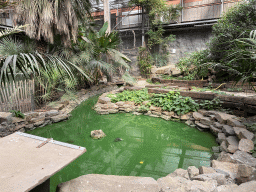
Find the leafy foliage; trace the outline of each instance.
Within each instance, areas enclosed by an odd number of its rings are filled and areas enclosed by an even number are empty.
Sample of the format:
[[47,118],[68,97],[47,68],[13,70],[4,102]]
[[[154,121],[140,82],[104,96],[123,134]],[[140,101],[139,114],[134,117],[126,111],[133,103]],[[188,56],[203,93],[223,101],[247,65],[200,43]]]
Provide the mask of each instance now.
[[76,41],[77,37],[78,30],[78,26],[79,22],[84,23],[89,19],[87,19],[90,14],[90,10],[91,4],[89,0],[26,0],[17,0],[17,4],[15,7],[15,12],[14,19],[15,23],[24,24],[29,25],[25,30],[26,34],[31,38],[34,38],[38,40],[42,38],[48,42],[53,43],[54,41],[54,36],[59,33],[62,37],[62,42],[66,45],[71,45],[71,40]]
[[140,70],[141,74],[146,75],[150,74],[151,72],[152,63],[153,63],[152,57],[150,53],[147,49],[146,47],[140,47],[139,50],[138,63]]
[[202,79],[202,77],[207,77],[208,71],[208,67],[211,65],[207,63],[211,61],[209,58],[208,60],[209,50],[206,49],[206,50],[199,51],[191,53],[190,56],[180,59],[178,63],[177,62],[177,67],[182,71],[183,71],[185,76],[184,79],[191,80],[198,79]]
[[35,48],[35,42],[29,39],[25,39],[22,43],[22,41],[7,37],[3,37],[0,42],[0,69],[1,67],[0,74],[0,81],[4,81],[8,80],[9,81],[11,77],[15,80],[15,77],[18,72],[22,73],[25,77],[29,78],[31,74],[32,75],[37,76],[42,71],[48,72],[54,68],[58,70],[66,73],[71,78],[73,78],[73,74],[72,70],[77,70],[87,78],[88,76],[78,67],[74,64],[64,59],[62,59],[54,55],[45,53],[39,53]]
[[217,98],[214,98],[214,99],[210,101],[211,100],[204,100],[200,102],[199,107],[203,109],[211,110],[220,108],[222,103],[224,103]]
[[127,62],[130,62],[130,59],[123,54],[117,50],[120,40],[118,33],[114,31],[110,33],[105,32],[107,31],[108,23],[106,22],[103,26],[99,31],[100,32],[91,31],[86,35],[86,29],[81,28],[79,43],[74,47],[77,51],[72,60],[75,63],[82,66],[82,67],[92,79],[96,82],[101,78],[104,73],[108,78],[111,74],[116,70],[114,69],[121,66],[126,69],[130,68]]
[[44,101],[52,101],[58,99],[59,95],[59,92],[64,92],[66,98],[71,98],[68,100],[72,100],[73,99],[68,96],[74,97],[75,87],[76,89],[77,82],[75,78],[70,79],[67,74],[58,70],[54,68],[47,73],[46,71],[42,71],[39,76],[36,77],[37,82],[46,90],[46,93],[44,95],[40,96],[43,100]]
[[149,95],[147,91],[147,89],[142,89],[144,90],[132,91],[126,90],[121,93],[118,94],[114,97],[113,95],[109,95],[107,96],[111,98],[111,102],[113,102],[115,103],[119,101],[132,101],[136,104],[139,104],[149,99]]
[[237,5],[229,9],[218,21],[213,27],[213,37],[209,43],[209,47],[211,54],[212,58],[217,62],[225,63],[229,61],[229,58],[227,57],[230,53],[229,51],[236,47],[236,43],[232,40],[246,36],[255,28],[256,12],[256,0],[250,0],[248,1],[242,1]]
[[11,110],[10,109],[11,114],[12,112],[14,116],[20,118],[24,119],[25,117],[25,116],[21,111]]
[[177,113],[178,115],[183,114],[185,114],[191,111],[195,111],[199,108],[199,104],[198,104],[190,97],[186,97],[180,96],[180,93],[178,92],[170,91],[169,93],[165,94],[153,94],[152,98],[151,96],[151,101],[152,105],[163,108],[162,109],[162,110],[167,111],[173,111]]
[[254,31],[251,31],[249,37],[239,38],[234,40],[234,43],[235,47],[228,51],[229,53],[230,54],[226,57],[230,60],[228,62],[215,64],[215,68],[220,70],[227,71],[234,81],[238,82],[239,81],[243,83],[244,83],[248,82],[251,87],[256,91],[251,83],[256,80],[256,30],[252,30]]

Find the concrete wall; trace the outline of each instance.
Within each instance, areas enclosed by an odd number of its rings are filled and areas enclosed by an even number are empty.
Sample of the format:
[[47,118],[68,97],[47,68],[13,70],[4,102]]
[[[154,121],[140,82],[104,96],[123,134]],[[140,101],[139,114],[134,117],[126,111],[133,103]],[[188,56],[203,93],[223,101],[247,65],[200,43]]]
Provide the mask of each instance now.
[[199,29],[192,29],[176,31],[168,32],[164,36],[172,34],[176,36],[176,40],[172,43],[170,43],[168,50],[170,53],[170,57],[169,64],[176,64],[179,60],[181,58],[186,56],[195,51],[206,49],[206,43],[209,42],[211,36],[212,28],[203,28]]

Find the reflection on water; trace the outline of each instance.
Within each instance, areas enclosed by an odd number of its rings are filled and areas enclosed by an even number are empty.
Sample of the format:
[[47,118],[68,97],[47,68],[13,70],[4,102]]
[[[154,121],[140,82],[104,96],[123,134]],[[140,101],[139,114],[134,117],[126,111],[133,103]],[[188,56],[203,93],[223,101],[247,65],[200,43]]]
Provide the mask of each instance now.
[[[98,98],[92,98],[87,101],[76,109],[72,114],[73,115],[69,121],[51,125],[44,128],[37,129],[29,133],[45,137],[53,137],[53,139],[70,143],[86,147],[87,152],[51,178],[51,191],[54,191],[57,184],[64,182],[85,174],[100,174],[136,176],[148,176],[156,179],[165,176],[178,168],[182,168],[187,169],[187,167],[193,165],[197,167],[202,166],[209,166],[211,153],[210,148],[216,144],[213,136],[209,133],[200,132],[181,123],[166,121],[161,119],[144,116],[137,116],[129,114],[98,115],[91,109]],[[94,140],[90,138],[90,131],[97,129],[102,129],[107,136],[100,140]],[[122,141],[114,142],[117,137],[124,139]]]

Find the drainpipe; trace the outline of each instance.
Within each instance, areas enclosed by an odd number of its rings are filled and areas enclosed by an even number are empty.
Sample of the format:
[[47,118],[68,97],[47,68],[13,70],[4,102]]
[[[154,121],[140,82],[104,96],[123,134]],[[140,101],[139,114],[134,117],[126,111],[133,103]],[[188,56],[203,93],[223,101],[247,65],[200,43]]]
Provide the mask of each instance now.
[[142,47],[144,47],[145,41],[145,37],[144,24],[145,20],[144,22],[144,8],[142,5]]
[[223,0],[221,0],[221,7],[220,16],[221,16],[224,10],[224,4]]
[[180,0],[181,8],[182,6],[181,15],[181,22],[183,22],[183,0]]

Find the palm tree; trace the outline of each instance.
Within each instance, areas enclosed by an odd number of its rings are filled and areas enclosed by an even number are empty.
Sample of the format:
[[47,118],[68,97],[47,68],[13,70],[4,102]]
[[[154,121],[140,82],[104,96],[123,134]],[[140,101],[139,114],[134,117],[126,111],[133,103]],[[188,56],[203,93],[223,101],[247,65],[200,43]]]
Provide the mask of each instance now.
[[39,40],[43,38],[46,41],[52,43],[54,42],[54,37],[56,34],[60,34],[62,38],[62,42],[67,46],[68,44],[69,46],[72,39],[76,43],[79,22],[81,23],[86,22],[90,15],[90,11],[91,5],[90,0],[17,0],[17,5],[15,6],[14,23],[17,24],[28,24],[25,30],[26,34],[31,38]]
[[34,76],[39,75],[41,71],[51,72],[53,68],[58,70],[61,72],[65,72],[70,78],[74,77],[73,69],[78,70],[87,80],[91,80],[81,69],[74,64],[53,54],[46,53],[42,53],[38,52],[35,48],[35,41],[32,40],[25,37],[22,41],[8,36],[1,38],[0,43],[0,81],[10,81],[11,76],[14,81],[17,73],[21,73],[27,78]]
[[[125,69],[129,69],[131,67],[126,63],[131,60],[117,50],[120,42],[120,39],[117,32],[114,31],[110,33],[105,32],[107,31],[108,23],[106,22],[101,29],[97,32],[92,31],[88,33],[87,38],[82,32],[81,37],[79,45],[79,50],[80,50],[77,54],[73,59],[74,62],[78,64],[84,63],[84,69],[90,74],[93,79],[97,82],[100,77],[104,74],[109,78],[112,73],[116,67],[121,66],[125,68]],[[89,54],[92,57],[88,57]]]

